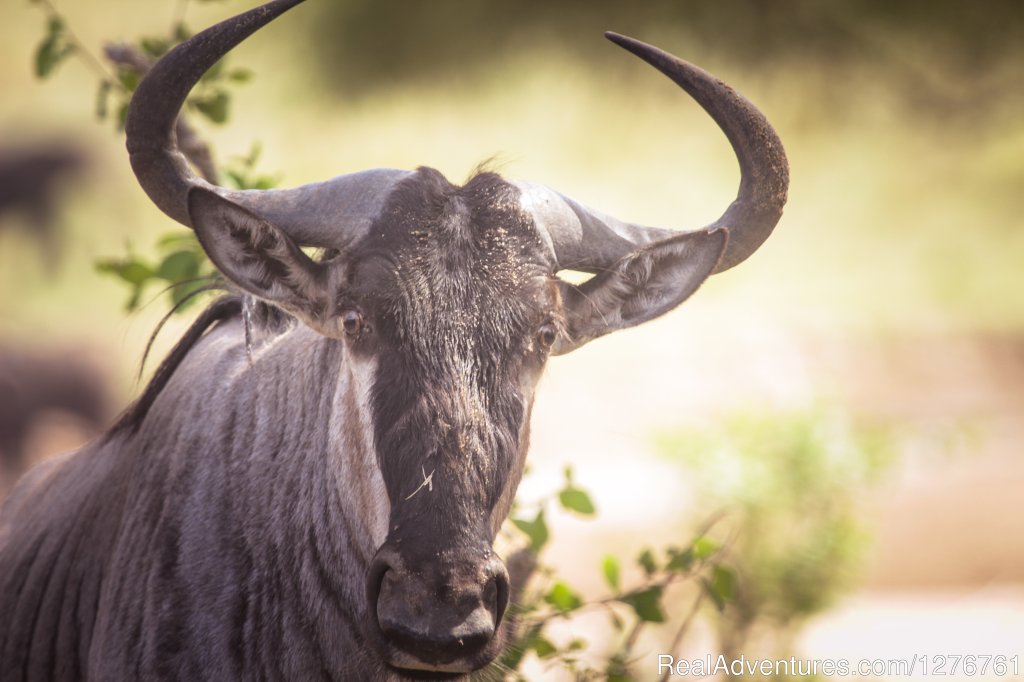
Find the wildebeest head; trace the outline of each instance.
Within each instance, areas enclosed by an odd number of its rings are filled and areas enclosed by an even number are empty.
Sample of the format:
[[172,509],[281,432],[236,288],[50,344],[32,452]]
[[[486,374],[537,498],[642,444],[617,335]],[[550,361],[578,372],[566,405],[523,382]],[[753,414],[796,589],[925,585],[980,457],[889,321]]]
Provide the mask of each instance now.
[[[761,112],[714,77],[651,46],[612,33],[607,37],[655,66],[692,95],[717,121],[733,145],[743,171],[739,197],[716,223],[698,231],[682,233],[633,225],[596,213],[542,185],[507,181],[492,172],[478,173],[461,187],[451,184],[435,170],[371,170],[289,190],[235,191],[215,187],[196,177],[172,144],[174,118],[192,86],[225,52],[300,0],[276,0],[202,32],[161,59],[138,88],[127,119],[128,146],[134,170],[146,192],[167,215],[193,228],[219,271],[244,291],[289,313],[323,335],[341,342],[361,384],[354,389],[368,411],[375,460],[387,493],[388,533],[366,573],[367,633],[386,663],[395,668],[461,673],[486,665],[501,647],[497,634],[509,595],[507,572],[491,546],[507,513],[523,468],[534,389],[548,355],[572,351],[592,338],[654,318],[681,303],[710,275],[746,259],[771,233],[785,201],[788,170],[780,142]],[[556,273],[569,268],[598,274],[578,287],[560,280]],[[313,260],[302,246],[324,247],[328,256]]]

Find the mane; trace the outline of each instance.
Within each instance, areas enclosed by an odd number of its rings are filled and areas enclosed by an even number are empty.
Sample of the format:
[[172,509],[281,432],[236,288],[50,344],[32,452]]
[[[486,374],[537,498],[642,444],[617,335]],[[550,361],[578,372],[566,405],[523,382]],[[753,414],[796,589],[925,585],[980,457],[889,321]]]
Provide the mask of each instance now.
[[108,437],[127,430],[134,432],[138,430],[156,399],[166,386],[176,370],[198,341],[210,330],[214,328],[220,323],[241,316],[246,303],[245,297],[237,295],[228,295],[217,299],[204,310],[176,344],[159,366],[140,397],[126,409],[116,423],[108,432]]

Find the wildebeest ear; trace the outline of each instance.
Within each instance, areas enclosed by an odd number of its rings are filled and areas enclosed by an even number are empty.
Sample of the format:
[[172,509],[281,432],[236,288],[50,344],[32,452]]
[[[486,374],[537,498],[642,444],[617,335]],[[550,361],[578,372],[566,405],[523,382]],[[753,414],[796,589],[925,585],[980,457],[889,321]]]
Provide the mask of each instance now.
[[725,228],[716,230],[686,233],[647,245],[624,258],[612,269],[599,274],[578,287],[563,284],[562,293],[566,324],[565,333],[561,335],[552,350],[553,354],[563,354],[609,332],[634,326],[666,313],[687,299],[714,270],[725,249],[728,238]]
[[199,241],[214,264],[231,282],[252,295],[292,313],[315,328],[323,327],[327,310],[326,267],[310,259],[289,236],[261,217],[205,188],[195,187],[188,193],[188,212]]

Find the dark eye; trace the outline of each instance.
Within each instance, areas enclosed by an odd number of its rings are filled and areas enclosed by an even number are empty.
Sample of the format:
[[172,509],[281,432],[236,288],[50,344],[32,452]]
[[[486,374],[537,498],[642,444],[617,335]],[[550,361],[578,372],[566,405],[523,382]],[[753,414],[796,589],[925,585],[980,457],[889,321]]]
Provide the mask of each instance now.
[[342,326],[346,334],[354,337],[359,335],[364,330],[364,319],[362,314],[355,310],[349,310],[342,315]]
[[553,345],[557,338],[557,330],[553,324],[547,323],[540,327],[537,333],[537,339],[541,348],[547,350]]

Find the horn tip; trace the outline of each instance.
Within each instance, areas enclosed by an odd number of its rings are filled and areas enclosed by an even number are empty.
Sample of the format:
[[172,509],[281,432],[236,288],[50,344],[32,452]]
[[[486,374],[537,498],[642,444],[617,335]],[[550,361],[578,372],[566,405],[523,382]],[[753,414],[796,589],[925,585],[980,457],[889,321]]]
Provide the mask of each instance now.
[[690,68],[693,66],[654,46],[634,38],[611,31],[605,31],[604,36],[609,40],[625,50],[663,71],[670,65],[683,65]]
[[628,49],[628,46],[639,42],[634,39],[619,33],[612,31],[605,31],[603,35],[608,40],[620,46]]

